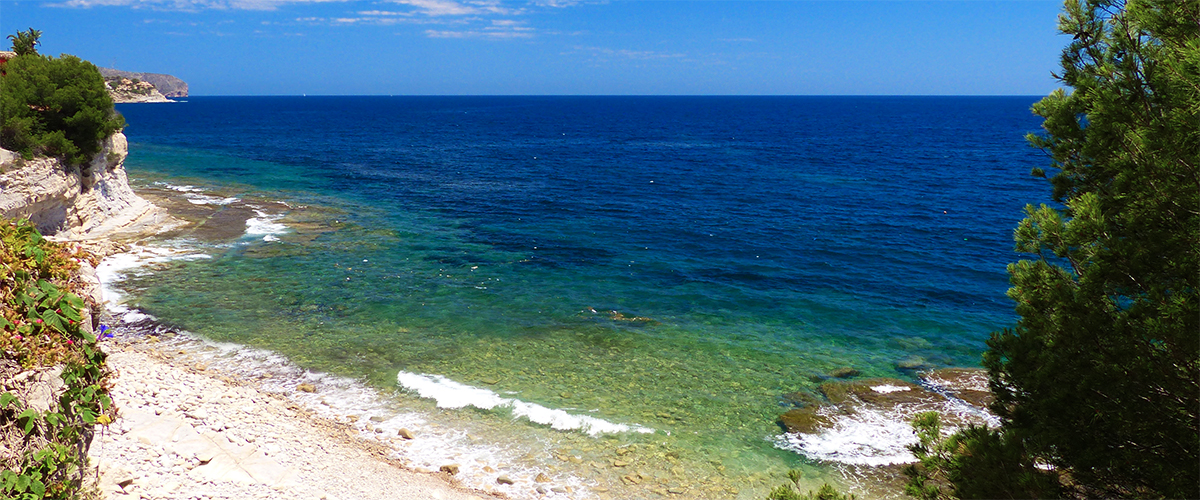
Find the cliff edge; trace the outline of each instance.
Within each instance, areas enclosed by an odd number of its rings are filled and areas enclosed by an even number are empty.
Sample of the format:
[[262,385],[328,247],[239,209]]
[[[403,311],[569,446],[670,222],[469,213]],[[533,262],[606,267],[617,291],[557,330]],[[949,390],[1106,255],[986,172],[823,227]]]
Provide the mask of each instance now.
[[137,233],[165,219],[166,213],[133,192],[128,183],[123,163],[128,153],[128,144],[124,135],[119,132],[112,135],[104,142],[103,149],[87,164],[80,166],[64,166],[60,160],[52,158],[23,159],[16,153],[0,149],[0,218],[28,218],[44,234],[53,235],[60,240],[84,240],[108,237],[115,233],[128,234]]

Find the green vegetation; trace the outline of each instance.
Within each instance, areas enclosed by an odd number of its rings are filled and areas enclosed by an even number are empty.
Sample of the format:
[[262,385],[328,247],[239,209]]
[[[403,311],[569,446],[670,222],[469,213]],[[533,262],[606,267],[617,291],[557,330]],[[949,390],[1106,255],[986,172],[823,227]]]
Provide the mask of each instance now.
[[1013,436],[984,427],[972,425],[948,437],[943,435],[938,412],[926,412],[915,417],[913,424],[920,442],[909,447],[919,461],[905,467],[904,473],[911,479],[904,490],[909,495],[922,500],[944,500],[956,498],[978,498],[995,499],[1018,498],[1063,498],[1063,492],[1056,475],[1038,468],[1034,460]]
[[[1019,319],[1015,328],[993,334],[984,357],[1002,426],[996,430],[970,428],[942,441],[927,416],[916,423],[922,443],[913,448],[922,462],[910,468],[910,492],[921,498],[1133,497],[1138,498],[1200,498],[1200,246],[1200,3],[1171,0],[1068,0],[1059,30],[1074,37],[1063,53],[1060,80],[1074,91],[1055,91],[1032,108],[1044,120],[1045,135],[1031,135],[1028,141],[1050,154],[1054,206],[1026,207],[1026,217],[1015,230],[1016,250],[1034,257],[1008,266]],[[1036,168],[1034,175],[1046,177],[1048,172]]]
[[82,327],[84,301],[70,291],[77,285],[71,281],[78,269],[77,259],[91,258],[84,253],[70,252],[65,246],[44,240],[29,221],[0,221],[0,375],[11,376],[14,370],[61,366],[65,392],[45,411],[27,407],[11,386],[0,392],[0,442],[17,456],[0,457],[0,497],[22,499],[68,499],[81,497],[82,471],[86,461],[82,445],[95,423],[108,424],[115,411],[109,399],[105,355],[97,346],[97,339]]
[[854,500],[855,496],[845,494],[838,491],[828,484],[823,484],[816,492],[800,493],[799,484],[803,473],[799,470],[792,470],[788,472],[788,477],[791,483],[782,485],[772,490],[765,500]]
[[41,155],[57,157],[72,165],[88,163],[101,149],[103,140],[124,127],[124,118],[114,112],[113,104],[98,70],[94,65],[77,57],[65,54],[57,58],[42,56],[32,49],[41,33],[31,29],[27,32],[12,36],[14,49],[19,55],[6,63],[0,81],[0,143],[4,148],[20,152],[26,158]]
[[41,31],[30,28],[25,32],[18,31],[15,35],[8,35],[8,39],[12,40],[12,49],[18,56],[33,55],[37,55],[36,46],[40,44],[39,40],[42,33]]

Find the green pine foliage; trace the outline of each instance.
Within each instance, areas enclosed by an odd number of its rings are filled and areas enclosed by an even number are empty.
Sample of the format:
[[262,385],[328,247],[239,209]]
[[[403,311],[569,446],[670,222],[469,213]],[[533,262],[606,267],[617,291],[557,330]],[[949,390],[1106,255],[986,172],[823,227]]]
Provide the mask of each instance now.
[[[124,118],[114,112],[113,104],[98,70],[94,65],[77,57],[65,54],[57,58],[43,56],[31,50],[8,61],[0,78],[0,146],[20,153],[27,158],[43,155],[61,158],[69,165],[86,164],[101,150],[103,139],[125,127]],[[12,37],[16,46],[19,37]]]
[[909,447],[918,461],[905,467],[904,472],[909,478],[905,491],[908,495],[923,500],[948,500],[958,498],[982,498],[993,499],[1016,498],[1063,498],[1063,493],[1057,474],[1039,468],[1018,440],[1000,431],[973,425],[949,436],[943,435],[939,415],[935,412],[926,412],[914,417],[913,425],[920,442]]
[[[1049,170],[1035,169],[1034,175],[1050,178],[1055,205],[1027,206],[1026,217],[1015,230],[1016,250],[1031,258],[1009,265],[1012,298],[1020,318],[1014,328],[993,334],[984,357],[1002,426],[997,430],[970,428],[942,443],[922,437],[922,462],[911,471],[911,491],[921,498],[1018,498],[1063,496],[1119,498],[1200,498],[1200,182],[1200,2],[1171,0],[1068,0],[1060,20],[1060,31],[1074,37],[1063,53],[1060,80],[1074,90],[1054,92],[1032,108],[1044,120],[1045,133],[1027,138],[1052,158]],[[1056,486],[1047,490],[1031,467],[1034,463],[1053,473]],[[970,487],[983,478],[997,482],[984,490]]]

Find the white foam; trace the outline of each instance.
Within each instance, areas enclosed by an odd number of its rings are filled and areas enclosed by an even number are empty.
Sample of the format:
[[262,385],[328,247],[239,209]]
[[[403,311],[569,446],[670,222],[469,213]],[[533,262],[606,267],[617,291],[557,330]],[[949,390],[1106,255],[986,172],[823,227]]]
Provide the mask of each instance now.
[[489,390],[474,387],[459,383],[439,375],[422,375],[401,371],[398,375],[398,382],[406,388],[415,392],[422,397],[437,400],[437,407],[455,409],[471,406],[488,410],[507,404],[510,400],[501,397]]
[[252,217],[246,221],[247,228],[245,234],[252,237],[262,236],[264,241],[278,241],[277,235],[286,233],[288,229],[286,225],[276,222],[283,217],[279,214],[268,214],[260,210],[256,210],[257,217]]
[[[972,406],[959,399],[950,398],[936,404],[900,405],[887,409],[864,405],[855,406],[852,413],[844,413],[833,407],[822,407],[817,413],[833,422],[831,427],[817,434],[790,433],[775,437],[776,447],[793,451],[813,459],[859,465],[879,466],[914,462],[917,458],[908,450],[908,446],[919,442],[910,422],[919,413],[933,410],[943,416],[943,433],[947,435],[960,429],[949,422],[966,422],[993,427],[998,426],[1000,422],[996,416],[983,409]],[[871,387],[879,392],[895,392],[912,388],[890,385]]]
[[886,385],[873,386],[869,387],[875,392],[882,393],[888,393],[906,391],[910,391],[912,388],[904,386],[889,385],[885,384]]
[[153,184],[164,188],[180,192],[189,193],[206,191],[205,189],[189,185],[178,185],[167,182],[159,181]]
[[234,197],[229,197],[223,198],[206,195],[189,194],[184,196],[190,203],[198,205],[227,205],[241,200],[240,198]]
[[487,410],[504,407],[511,409],[514,418],[525,418],[532,422],[548,426],[557,430],[578,430],[592,436],[603,434],[628,432],[653,433],[654,429],[636,425],[621,424],[585,415],[576,415],[560,409],[554,409],[513,398],[504,398],[492,391],[459,383],[440,375],[418,374],[400,371],[397,378],[399,384],[425,398],[434,399],[438,407],[456,409],[470,406]]
[[790,433],[777,437],[776,446],[802,454],[813,459],[859,465],[880,466],[884,465],[910,463],[916,460],[906,446],[917,443],[917,439],[908,420],[904,415],[893,412],[884,412],[864,406],[851,415],[841,416],[822,410],[817,412],[835,421],[832,428],[818,434]]

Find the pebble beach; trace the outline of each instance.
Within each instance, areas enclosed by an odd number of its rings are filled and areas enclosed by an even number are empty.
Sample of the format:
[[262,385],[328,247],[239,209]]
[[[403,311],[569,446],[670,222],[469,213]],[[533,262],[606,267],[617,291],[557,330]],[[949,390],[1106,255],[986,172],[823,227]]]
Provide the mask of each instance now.
[[471,491],[457,485],[450,472],[421,472],[407,469],[388,459],[379,447],[356,438],[353,428],[316,417],[279,395],[261,391],[251,384],[201,369],[162,350],[149,338],[140,339],[106,338],[109,367],[115,373],[112,396],[121,416],[109,426],[99,427],[88,452],[93,465],[98,467],[98,487],[103,499],[240,499],[277,498],[323,500],[368,499],[399,499],[478,500],[504,497]]

